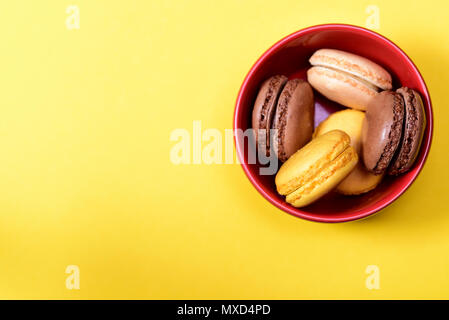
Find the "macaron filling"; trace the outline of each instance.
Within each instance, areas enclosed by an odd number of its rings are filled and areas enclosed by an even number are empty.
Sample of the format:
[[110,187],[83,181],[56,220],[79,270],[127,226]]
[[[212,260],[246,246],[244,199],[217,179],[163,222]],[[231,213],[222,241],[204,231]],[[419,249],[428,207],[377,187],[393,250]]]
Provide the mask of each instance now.
[[277,149],[278,157],[281,161],[287,160],[287,156],[283,147],[282,141],[284,140],[287,117],[286,118],[287,113],[288,105],[293,93],[299,84],[301,80],[296,79],[291,81],[287,82],[281,95],[279,98],[277,109],[277,112],[279,112],[279,118],[278,123],[272,125],[272,129],[278,129],[276,138],[278,142],[273,145],[277,145],[278,151]]
[[[262,107],[261,115],[260,120],[261,127],[266,125],[265,124],[265,116],[267,112],[268,105],[274,100],[272,99],[276,100],[278,95],[280,94],[285,83],[282,78],[282,77],[277,76],[270,78],[270,82],[268,87],[268,91]],[[278,87],[280,82],[284,82],[284,84],[280,84],[279,90]],[[274,88],[278,89],[275,95]],[[266,126],[269,127],[268,125],[272,125],[270,123]],[[267,118],[269,118],[269,115],[267,115]]]
[[372,171],[375,174],[382,174],[386,169],[392,160],[393,156],[397,149],[402,136],[402,131],[404,123],[404,106],[402,98],[400,95],[392,92],[394,96],[393,111],[393,119],[391,127],[389,133],[388,140],[380,157]]
[[[276,103],[279,96],[286,82],[286,78],[281,76],[274,76],[270,81],[269,87],[262,109],[260,121],[260,128],[265,130],[266,138],[266,155],[269,156],[270,154],[270,129],[272,124],[272,120],[274,113],[276,109]],[[266,109],[270,108],[270,110]]]
[[326,65],[317,64],[313,67],[318,67],[334,71],[335,72],[341,73],[346,76],[354,80],[359,82],[375,92],[379,92],[380,88],[366,80],[360,77],[355,74],[336,68]]
[[418,113],[418,108],[422,108],[422,101],[417,101],[421,98],[409,88],[401,88],[396,91],[400,94],[404,102],[405,108],[405,115],[403,131],[403,137],[392,165],[389,171],[389,174],[396,175],[403,173],[409,168],[416,158],[422,138],[423,131],[422,119]]
[[[398,163],[394,166],[399,169],[406,165],[409,160],[413,142],[415,137],[418,130],[418,121],[416,109],[414,107],[407,109],[406,116],[406,127],[404,133],[404,137],[399,155],[398,156]],[[414,95],[409,95],[409,98],[414,99]],[[412,101],[407,102],[412,104]]]
[[[259,93],[253,113],[253,126],[255,130],[254,135],[259,150],[269,157],[270,153],[270,130],[278,98],[284,86],[287,81],[287,77],[280,75],[269,78],[268,83],[264,83]],[[257,102],[261,94],[264,100],[259,103]],[[257,122],[254,122],[255,117]]]

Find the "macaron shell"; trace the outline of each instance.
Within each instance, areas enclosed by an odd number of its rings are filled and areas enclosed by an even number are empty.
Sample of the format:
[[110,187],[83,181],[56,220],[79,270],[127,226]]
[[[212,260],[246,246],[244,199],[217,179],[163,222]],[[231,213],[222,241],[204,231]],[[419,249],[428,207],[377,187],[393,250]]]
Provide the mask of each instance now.
[[279,194],[284,195],[291,193],[303,185],[315,176],[332,160],[342,153],[350,144],[350,137],[342,131],[338,130],[334,130],[322,135],[311,141],[305,146],[290,157],[280,168],[275,178],[275,183]]
[[286,201],[296,207],[302,207],[310,204],[317,200],[337,186],[353,169],[356,165],[358,161],[358,157],[355,149],[350,145],[347,149],[336,158],[331,161],[320,171],[318,175],[314,177],[299,188],[286,196]]
[[[254,137],[259,150],[263,152],[268,156],[269,156],[270,141],[269,130],[271,128],[272,120],[279,95],[282,89],[287,81],[287,77],[280,75],[276,75],[264,81],[260,88],[254,104],[252,116],[252,127],[254,130]],[[259,137],[259,133],[263,135],[263,137]]]
[[332,49],[320,49],[313,54],[309,60],[312,65],[325,66],[344,71],[365,80],[382,89],[387,90],[392,89],[392,80],[391,76],[384,68],[370,60],[360,56],[344,51]]
[[307,72],[307,78],[312,87],[329,99],[350,108],[361,110],[365,110],[372,99],[377,95],[377,91],[371,87],[351,76],[342,72],[318,66],[310,68]]
[[386,170],[392,159],[401,139],[404,113],[404,105],[402,97],[397,93],[390,91],[383,91],[374,98],[369,105],[367,110],[362,129],[362,148],[363,160],[366,168],[371,172],[375,174],[383,174]]
[[[332,114],[315,129],[314,138],[332,130],[341,130],[347,133],[351,139],[351,144],[358,154],[359,159],[361,154],[361,145],[362,127],[365,116],[365,112],[350,109],[346,109]],[[381,182],[383,175],[374,175],[367,170],[360,160],[351,172],[336,188],[336,192],[347,195],[358,195],[369,191],[373,189]]]
[[[311,140],[314,126],[314,100],[313,91],[310,85],[305,81],[298,79],[294,79],[288,81],[280,95],[276,109],[272,127],[276,130],[277,134],[275,136],[276,142],[273,146],[277,146],[277,154],[280,161],[284,162],[293,154]],[[274,151],[275,147],[270,150]]]
[[313,134],[314,139],[315,138],[327,132],[334,130],[339,130],[343,131],[348,134],[350,138],[351,144],[359,154],[361,150],[361,139],[362,127],[363,121],[365,117],[365,113],[361,111],[350,109],[346,109],[344,110],[338,111],[332,114],[318,125]]
[[383,178],[384,174],[379,175],[375,175],[369,172],[360,160],[355,167],[345,179],[336,187],[335,192],[345,195],[359,195],[370,191],[374,189],[379,185]]
[[421,97],[417,91],[404,87],[395,91],[403,97],[405,105],[405,109],[404,130],[402,139],[395,158],[393,160],[388,172],[391,175],[398,175],[404,173],[410,169],[415,161],[419,152],[426,124],[426,120],[424,106]]

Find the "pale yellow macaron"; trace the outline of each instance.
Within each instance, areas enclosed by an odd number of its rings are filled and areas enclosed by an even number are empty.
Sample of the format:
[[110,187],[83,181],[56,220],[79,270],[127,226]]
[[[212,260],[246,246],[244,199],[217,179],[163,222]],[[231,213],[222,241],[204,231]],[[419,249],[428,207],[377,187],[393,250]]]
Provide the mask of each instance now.
[[[362,146],[361,142],[362,128],[363,121],[365,117],[365,113],[360,111],[348,109],[332,114],[318,126],[315,130],[313,137],[317,137],[326,133],[327,132],[338,129],[345,132],[351,137],[351,144],[360,156]],[[364,166],[362,161],[359,162],[352,172],[337,186],[336,191],[342,194],[349,195],[358,195],[369,191],[373,189],[381,182],[383,175],[375,175],[370,173]]]
[[358,156],[356,151],[350,144],[350,137],[344,132],[340,130],[334,130],[321,135],[314,139],[294,154],[282,165],[277,174],[275,180],[277,191],[282,195],[286,195],[286,201],[296,207],[302,207],[312,203],[337,186],[352,170],[356,165],[358,161]]

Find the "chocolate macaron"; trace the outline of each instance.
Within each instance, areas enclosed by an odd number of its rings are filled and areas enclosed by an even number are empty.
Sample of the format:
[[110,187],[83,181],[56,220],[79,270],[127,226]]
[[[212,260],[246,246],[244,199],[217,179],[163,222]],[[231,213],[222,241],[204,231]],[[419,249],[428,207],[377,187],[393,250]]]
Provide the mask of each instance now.
[[272,126],[274,130],[273,145],[274,149],[277,149],[277,155],[280,161],[284,162],[293,154],[311,140],[314,126],[314,98],[312,88],[308,82],[298,79],[292,79],[287,82],[283,90],[280,94]]
[[298,79],[287,80],[286,76],[278,75],[266,80],[262,85],[257,96],[254,106],[252,116],[252,126],[254,130],[258,150],[268,156],[272,153],[276,155],[280,161],[284,162],[294,153],[310,141],[312,137],[314,120],[314,100],[312,87],[306,81]]
[[287,81],[287,77],[280,75],[276,75],[264,81],[260,88],[254,104],[252,116],[252,127],[254,130],[254,135],[259,152],[263,152],[266,156],[270,156],[270,132],[272,121],[276,108],[279,96],[283,88]]
[[405,107],[405,114],[402,138],[396,154],[388,171],[388,174],[393,175],[398,175],[406,172],[411,168],[417,157],[423,137],[426,121],[424,108],[422,100],[419,94],[415,91],[406,87],[403,87],[395,91],[402,96]]
[[365,166],[369,171],[375,174],[383,174],[387,169],[401,141],[404,115],[404,102],[401,94],[391,91],[383,91],[375,96],[368,105],[362,129],[362,153]]

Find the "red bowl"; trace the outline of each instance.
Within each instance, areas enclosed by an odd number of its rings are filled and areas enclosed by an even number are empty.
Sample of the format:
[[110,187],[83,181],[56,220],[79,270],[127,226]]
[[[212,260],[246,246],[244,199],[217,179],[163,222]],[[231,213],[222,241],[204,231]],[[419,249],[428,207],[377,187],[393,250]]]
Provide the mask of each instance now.
[[[430,97],[425,83],[419,71],[412,61],[401,49],[388,39],[372,31],[356,26],[340,24],[325,24],[306,28],[298,31],[284,38],[275,44],[262,55],[251,68],[242,85],[239,92],[234,113],[234,130],[237,155],[245,173],[254,186],[267,200],[280,209],[295,216],[309,220],[321,222],[342,222],[364,218],[386,207],[404,193],[420,172],[428,155],[431,144],[433,128],[433,115]],[[392,74],[394,87],[406,86],[417,90],[422,96],[426,112],[426,127],[420,153],[412,169],[408,172],[398,177],[386,177],[380,185],[372,191],[360,196],[343,196],[332,192],[316,202],[306,207],[296,208],[288,204],[276,191],[274,180],[274,175],[259,175],[260,164],[248,163],[248,154],[256,151],[248,145],[247,140],[237,139],[240,129],[244,131],[251,127],[251,116],[253,104],[258,90],[264,79],[276,74],[283,74],[292,78],[301,78],[306,79],[306,70],[310,67],[308,59],[314,51],[321,48],[334,48],[354,53],[373,60],[385,68]],[[332,113],[342,109],[343,107],[328,100],[315,91],[315,126]]]

